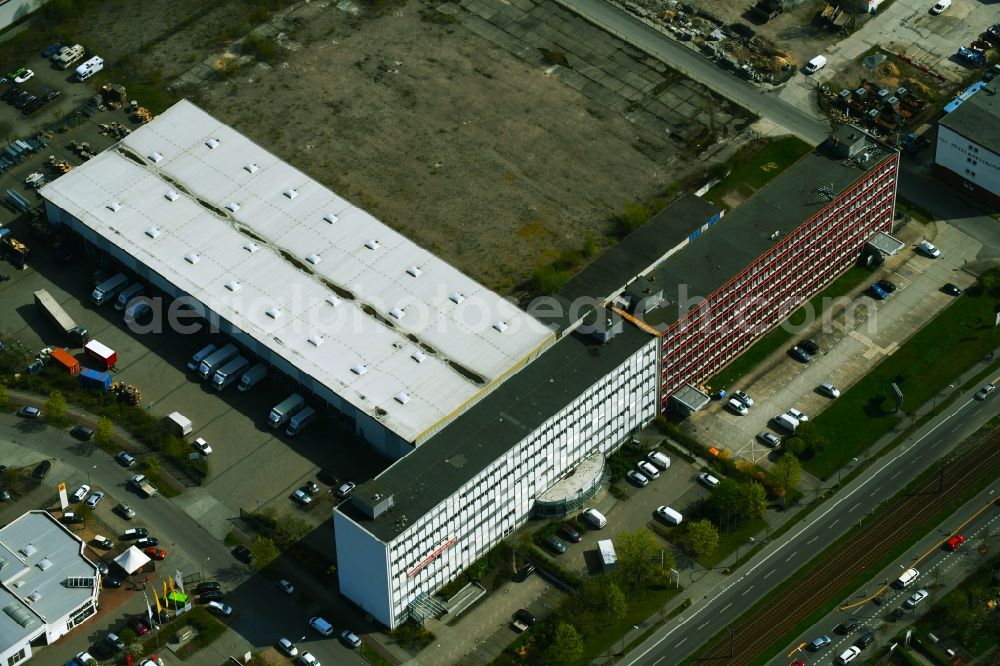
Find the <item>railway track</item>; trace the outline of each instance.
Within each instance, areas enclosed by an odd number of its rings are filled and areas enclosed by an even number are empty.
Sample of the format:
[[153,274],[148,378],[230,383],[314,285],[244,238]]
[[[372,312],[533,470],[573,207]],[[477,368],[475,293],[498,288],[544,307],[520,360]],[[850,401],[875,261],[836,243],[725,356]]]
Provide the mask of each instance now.
[[784,593],[772,600],[734,630],[733,634],[702,653],[698,660],[724,664],[746,665],[793,628],[801,619],[814,611],[851,580],[871,566],[937,512],[941,504],[965,488],[1000,470],[1000,428],[955,453],[941,475],[932,475],[907,495],[894,498],[875,517],[865,530],[826,554],[808,568],[806,573],[788,586]]

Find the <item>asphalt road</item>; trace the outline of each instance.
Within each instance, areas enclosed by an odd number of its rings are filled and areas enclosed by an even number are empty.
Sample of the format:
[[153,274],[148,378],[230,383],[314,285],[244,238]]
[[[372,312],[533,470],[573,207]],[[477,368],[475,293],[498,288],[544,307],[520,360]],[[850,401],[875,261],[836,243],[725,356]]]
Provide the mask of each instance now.
[[647,666],[663,662],[674,663],[691,655],[706,641],[733,622],[786,576],[825,549],[827,545],[846,533],[850,527],[939,459],[954,446],[965,439],[998,412],[996,398],[981,402],[973,400],[971,391],[961,397],[952,409],[924,427],[889,457],[880,460],[817,510],[799,526],[766,547],[727,583],[714,590],[671,625],[656,633],[631,653],[625,663]]
[[557,0],[564,6],[598,26],[665,62],[673,68],[722,96],[760,116],[768,118],[813,145],[823,143],[830,131],[829,123],[770,94],[763,88],[758,88],[735,76],[704,57],[635,18],[602,0]]

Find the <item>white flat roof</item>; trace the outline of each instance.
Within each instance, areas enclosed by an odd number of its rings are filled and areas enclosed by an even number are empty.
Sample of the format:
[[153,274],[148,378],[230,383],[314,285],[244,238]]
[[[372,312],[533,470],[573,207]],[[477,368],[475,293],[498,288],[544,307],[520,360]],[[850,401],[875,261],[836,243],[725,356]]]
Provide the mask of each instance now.
[[41,189],[42,195],[286,360],[410,442],[449,417],[551,341],[553,333],[531,316],[187,101],[181,101],[119,143]]

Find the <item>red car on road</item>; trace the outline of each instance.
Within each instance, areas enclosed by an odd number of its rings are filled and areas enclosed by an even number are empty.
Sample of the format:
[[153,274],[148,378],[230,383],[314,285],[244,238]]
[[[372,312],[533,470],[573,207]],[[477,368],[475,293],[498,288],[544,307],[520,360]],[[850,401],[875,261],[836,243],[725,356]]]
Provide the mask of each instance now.
[[163,549],[155,547],[147,547],[143,552],[149,557],[154,560],[164,560],[167,556],[167,552]]
[[947,550],[954,551],[965,541],[965,537],[961,534],[957,534],[949,538],[945,543],[945,547]]

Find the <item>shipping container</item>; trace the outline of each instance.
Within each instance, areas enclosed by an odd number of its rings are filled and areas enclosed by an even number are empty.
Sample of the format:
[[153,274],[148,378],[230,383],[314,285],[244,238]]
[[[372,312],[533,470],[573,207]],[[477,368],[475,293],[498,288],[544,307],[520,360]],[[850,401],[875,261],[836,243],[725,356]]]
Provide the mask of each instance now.
[[82,368],[79,374],[79,378],[82,386],[89,390],[99,390],[103,392],[109,391],[112,383],[112,378],[111,374],[102,372],[88,368]]
[[117,357],[116,352],[105,345],[96,340],[91,340],[83,347],[86,355],[94,359],[102,365],[104,370],[112,369],[117,363]]
[[81,369],[79,362],[69,353],[61,349],[56,348],[52,350],[50,357],[54,363],[66,369],[70,375],[74,375],[79,374]]

